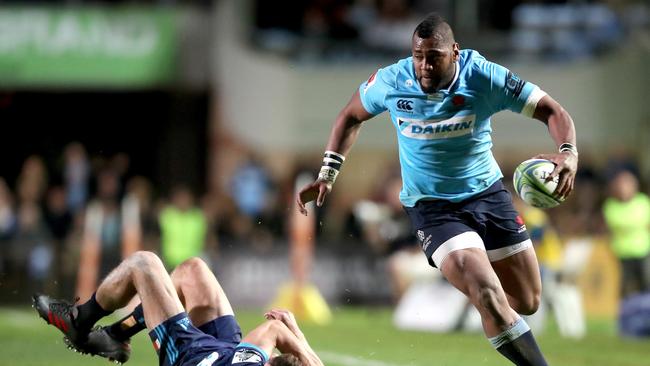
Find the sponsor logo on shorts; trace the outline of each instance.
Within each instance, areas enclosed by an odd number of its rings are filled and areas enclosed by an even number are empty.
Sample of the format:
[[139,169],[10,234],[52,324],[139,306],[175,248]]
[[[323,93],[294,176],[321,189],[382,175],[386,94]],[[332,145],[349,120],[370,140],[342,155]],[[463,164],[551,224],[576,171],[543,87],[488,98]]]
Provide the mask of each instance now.
[[190,323],[190,321],[188,317],[185,317],[180,319],[175,323],[181,326],[184,330],[188,330],[187,329]]
[[432,242],[432,235],[428,235],[425,239],[425,234],[422,230],[418,230],[417,233],[418,240],[419,240],[422,247],[422,250],[426,252],[427,248],[429,247]]
[[518,228],[517,232],[520,233],[525,232],[527,230],[526,225],[522,225]]

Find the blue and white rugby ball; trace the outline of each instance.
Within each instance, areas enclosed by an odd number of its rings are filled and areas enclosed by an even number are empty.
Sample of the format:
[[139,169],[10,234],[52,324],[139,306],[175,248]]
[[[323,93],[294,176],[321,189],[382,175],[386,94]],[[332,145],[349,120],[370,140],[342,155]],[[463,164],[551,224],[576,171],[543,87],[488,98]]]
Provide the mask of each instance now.
[[532,206],[543,209],[550,208],[557,206],[564,200],[553,195],[557,187],[559,178],[555,177],[554,179],[547,181],[547,178],[555,168],[555,164],[549,160],[541,159],[530,159],[521,163],[516,169],[513,176],[513,183],[516,193],[523,201]]

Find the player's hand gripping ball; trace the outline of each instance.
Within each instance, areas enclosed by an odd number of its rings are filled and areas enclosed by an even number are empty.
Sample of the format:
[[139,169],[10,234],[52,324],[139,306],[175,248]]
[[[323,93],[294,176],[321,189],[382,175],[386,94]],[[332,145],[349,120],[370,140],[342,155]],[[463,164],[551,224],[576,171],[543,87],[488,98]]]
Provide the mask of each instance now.
[[559,177],[549,180],[547,179],[555,168],[555,164],[549,160],[541,159],[530,159],[521,163],[516,169],[513,176],[513,182],[515,190],[518,195],[523,201],[532,206],[543,209],[550,208],[557,206],[564,200],[554,194],[558,184]]

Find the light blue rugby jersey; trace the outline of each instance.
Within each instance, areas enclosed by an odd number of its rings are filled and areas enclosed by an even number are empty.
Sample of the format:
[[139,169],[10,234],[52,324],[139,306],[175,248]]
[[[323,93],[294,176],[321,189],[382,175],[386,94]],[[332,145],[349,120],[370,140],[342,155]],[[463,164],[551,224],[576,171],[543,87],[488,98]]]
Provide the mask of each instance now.
[[388,110],[397,133],[403,184],[400,199],[405,206],[412,207],[421,199],[441,199],[457,202],[468,198],[485,190],[503,176],[498,165],[491,152],[492,147],[490,118],[493,114],[506,109],[532,117],[537,102],[546,94],[535,85],[522,80],[502,66],[488,61],[475,50],[461,50],[455,76],[449,88],[432,94],[422,92],[416,77],[412,57],[401,60],[394,64],[379,70],[360,86],[359,91],[363,106],[370,113],[375,115]]

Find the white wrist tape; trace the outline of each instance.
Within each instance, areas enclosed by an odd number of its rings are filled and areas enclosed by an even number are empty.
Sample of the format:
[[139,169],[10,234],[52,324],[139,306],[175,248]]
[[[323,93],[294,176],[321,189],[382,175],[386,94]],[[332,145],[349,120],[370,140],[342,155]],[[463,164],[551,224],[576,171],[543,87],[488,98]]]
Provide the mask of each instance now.
[[318,175],[318,180],[323,181],[331,185],[334,183],[339,173],[340,172],[336,169],[328,166],[322,166]]
[[328,150],[324,152],[323,164],[319,173],[318,178],[320,180],[326,182],[330,185],[334,183],[338,175],[343,162],[344,162],[345,158],[344,156],[336,152]]

